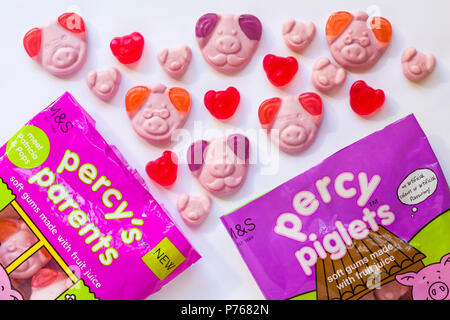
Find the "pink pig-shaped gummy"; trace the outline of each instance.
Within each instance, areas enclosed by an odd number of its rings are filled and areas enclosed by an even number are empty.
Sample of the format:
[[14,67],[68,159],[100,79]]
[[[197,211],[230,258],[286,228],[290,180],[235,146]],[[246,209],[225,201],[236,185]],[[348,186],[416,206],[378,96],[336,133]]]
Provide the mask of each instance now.
[[313,70],[312,76],[312,80],[314,87],[318,90],[322,92],[326,92],[332,90],[333,88],[341,86],[345,82],[347,75],[346,71],[342,68],[339,68],[333,64],[331,62],[328,58],[320,58],[315,64]]
[[414,300],[450,300],[450,253],[441,259],[440,263],[430,265],[419,271],[418,273],[412,272],[396,276],[396,280],[403,285],[413,287],[412,292]]
[[380,17],[372,17],[370,20],[367,13],[360,11],[353,15],[347,12],[341,11],[333,14],[329,19],[326,26],[326,35],[331,53],[338,64],[347,69],[356,70],[366,69],[371,67],[377,62],[384,52],[391,40],[392,34],[392,27],[387,19]]
[[104,101],[108,101],[112,99],[116,94],[118,90],[121,80],[121,74],[119,70],[113,67],[109,69],[102,71],[93,71],[89,73],[86,79],[88,86],[91,90],[96,96]]
[[306,23],[293,20],[294,19],[288,19],[283,25],[282,32],[285,43],[290,49],[296,52],[299,52],[306,48],[311,43],[314,38],[316,31],[315,25],[311,22]]
[[0,301],[9,300],[23,300],[22,296],[17,290],[13,289],[11,285],[11,281],[3,267],[0,264]]
[[257,48],[262,34],[262,25],[258,18],[252,15],[246,14],[242,15],[228,14],[219,15],[214,13],[209,13],[202,16],[198,21],[195,29],[197,41],[203,56],[208,63],[218,71],[225,73],[232,73],[240,71],[248,64]]
[[283,98],[273,98],[265,101],[261,104],[258,114],[260,122],[263,128],[266,129],[270,139],[283,151],[289,153],[294,153],[302,151],[309,147],[316,137],[322,119],[323,109],[321,97],[314,93],[304,93],[304,94],[293,96],[287,96]]
[[57,21],[51,22],[40,28],[31,29],[24,37],[23,42],[25,49],[30,57],[42,65],[42,67],[55,76],[66,76],[75,72],[81,68],[86,60],[87,52],[87,42],[85,25],[83,19],[78,15],[74,13],[65,13],[59,17]]
[[411,81],[416,82],[420,81],[433,72],[436,64],[436,60],[434,56],[430,54],[426,54],[419,52],[414,48],[410,47],[403,52],[401,63],[402,61],[402,66],[405,77]]
[[[0,265],[6,267],[34,245],[37,241],[37,239],[23,221],[12,219],[2,219],[0,222]],[[41,249],[27,259],[9,275],[14,279],[26,279],[30,278],[35,274],[51,260],[51,257],[45,249]]]
[[29,300],[54,300],[74,284],[72,282],[67,275],[62,272],[53,269],[47,268],[42,268],[37,274],[33,276],[31,283],[31,287],[32,291]]
[[189,224],[195,226],[201,224],[205,220],[209,213],[211,209],[211,199],[207,195],[203,195],[198,197],[192,197],[186,194],[183,194],[178,198],[177,203],[177,207],[180,214],[184,221]]
[[175,79],[180,79],[185,73],[191,61],[192,55],[191,49],[187,46],[183,46],[175,49],[165,49],[158,53],[158,60],[164,71],[171,77]]
[[162,84],[155,84],[149,87],[143,86],[135,87],[129,90],[126,97],[126,110],[136,133],[149,142],[156,145],[160,145],[169,143],[175,131],[183,126],[189,113],[191,105],[191,99],[189,94],[185,89],[179,88],[168,88]]
[[236,192],[242,185],[246,178],[248,169],[249,161],[250,143],[247,137],[239,134],[234,134],[225,139],[221,138],[215,139],[209,142],[204,140],[193,143],[190,147],[187,154],[187,159],[190,170],[204,188],[213,194],[220,195],[230,194]]

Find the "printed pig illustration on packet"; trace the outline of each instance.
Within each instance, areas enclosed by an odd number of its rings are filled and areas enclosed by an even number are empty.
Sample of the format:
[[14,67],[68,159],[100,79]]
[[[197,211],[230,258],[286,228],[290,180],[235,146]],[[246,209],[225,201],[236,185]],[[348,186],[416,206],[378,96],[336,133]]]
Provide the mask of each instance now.
[[440,263],[430,265],[421,270],[418,273],[412,272],[396,276],[396,280],[403,285],[413,287],[413,300],[450,300],[450,253],[441,259]]
[[240,71],[248,64],[257,48],[262,34],[262,26],[260,21],[257,17],[247,14],[242,15],[228,14],[219,15],[214,13],[209,13],[202,16],[198,21],[195,29],[197,41],[205,60],[214,68],[219,72],[228,73],[232,73]]
[[193,143],[190,147],[187,154],[187,160],[189,168],[192,173],[206,190],[217,195],[224,195],[236,192],[242,185],[246,179],[249,162],[250,143],[247,137],[239,134],[235,134],[224,138],[220,138],[209,141],[204,140]]
[[2,266],[0,264],[0,300],[23,300],[23,299],[22,295],[11,287],[11,282],[8,276],[8,275]]
[[360,11],[353,15],[347,12],[341,11],[333,14],[329,19],[326,26],[326,35],[330,50],[332,55],[338,64],[347,69],[356,70],[361,70],[370,68],[376,63],[385,51],[391,40],[392,36],[392,27],[389,21],[381,17],[375,17],[369,18],[367,13]]
[[162,84],[155,84],[149,87],[143,86],[135,87],[129,90],[126,97],[126,110],[136,133],[150,143],[157,145],[166,144],[170,142],[175,130],[181,128],[184,124],[190,111],[191,103],[190,94],[185,90],[181,88],[168,88]]
[[323,110],[323,105],[320,96],[314,93],[305,93],[297,96],[287,96],[283,98],[274,98],[264,101],[259,108],[259,119],[263,129],[266,129],[270,139],[283,151],[287,153],[295,153],[303,151],[311,145],[316,136],[322,120]]
[[74,13],[65,13],[58,18],[57,21],[51,22],[40,28],[33,28],[24,36],[23,43],[26,51],[31,58],[39,63],[46,70],[52,74],[60,77],[69,75],[75,72],[81,68],[86,60],[87,52],[87,42],[85,25],[83,19],[78,15]]

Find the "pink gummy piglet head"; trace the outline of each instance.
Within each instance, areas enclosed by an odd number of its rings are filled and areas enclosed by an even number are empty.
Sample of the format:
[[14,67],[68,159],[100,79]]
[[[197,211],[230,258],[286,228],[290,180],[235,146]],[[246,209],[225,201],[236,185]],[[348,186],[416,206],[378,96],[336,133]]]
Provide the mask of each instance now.
[[56,76],[66,76],[75,72],[81,68],[86,60],[87,52],[87,46],[86,29],[83,19],[75,13],[64,13],[55,21],[49,23],[42,27],[31,29],[25,36],[23,40],[24,47],[29,56],[40,64],[46,70]]
[[88,86],[95,95],[99,98],[104,101],[108,101],[112,99],[116,94],[120,85],[121,79],[121,74],[119,70],[113,67],[106,70],[100,71],[91,71],[88,75],[86,80]]
[[418,272],[410,272],[396,276],[396,280],[402,285],[412,287],[413,300],[450,300],[450,254],[448,254],[441,259],[440,263],[436,263],[428,266]]
[[158,60],[164,71],[171,77],[175,79],[180,79],[185,73],[191,61],[192,55],[191,49],[187,46],[183,46],[175,49],[164,49],[158,53]]
[[13,288],[12,289],[11,281],[6,272],[4,268],[0,265],[0,300],[23,300],[23,299],[22,295],[18,291]]
[[246,178],[248,169],[249,161],[250,143],[247,137],[239,134],[235,134],[224,138],[218,138],[211,141],[198,141],[192,144],[188,150],[187,159],[190,170],[204,188],[211,193],[218,195],[222,195],[231,194],[237,191],[243,184]]
[[316,31],[315,25],[311,22],[306,22],[295,21],[294,19],[290,19],[285,21],[283,25],[282,32],[285,43],[290,49],[296,52],[299,52],[305,49],[311,43],[314,38]]
[[387,19],[380,17],[371,17],[366,13],[361,11],[354,14],[342,11],[333,14],[328,20],[326,27],[326,35],[331,53],[338,64],[347,69],[354,70],[360,70],[372,67],[379,59],[385,51],[392,38],[392,27],[390,23]]
[[215,69],[220,72],[227,73],[234,73],[240,71],[249,63],[257,48],[262,34],[262,26],[260,20],[255,16],[248,14],[239,15],[231,14],[221,14],[209,13],[202,16],[198,21],[195,29],[197,41],[205,60]]
[[168,88],[164,85],[160,84],[156,84],[149,87],[143,86],[138,86],[129,90],[126,97],[126,110],[136,133],[150,143],[157,145],[166,144],[170,142],[177,129],[181,128],[184,124],[190,111],[191,103],[191,99],[190,95],[185,89],[179,88]]
[[295,153],[303,151],[311,145],[315,138],[321,123],[323,112],[323,105],[320,96],[314,93],[306,93],[296,96],[289,96],[282,98],[273,98],[265,101],[260,105],[258,116],[263,129],[266,129],[270,140],[276,144],[281,150],[287,153]]
[[211,199],[206,195],[204,195],[197,197],[190,196],[186,194],[182,194],[178,199],[177,204],[178,210],[181,216],[186,223],[190,225],[195,226],[200,225],[206,218],[208,216],[211,209]]
[[343,85],[346,79],[347,75],[346,71],[342,68],[340,68],[331,63],[331,61],[327,58],[320,58],[315,64],[313,68],[312,79],[313,84],[315,88],[319,91],[323,92],[327,92],[335,88]]
[[435,70],[436,60],[432,54],[426,54],[419,52],[414,48],[410,47],[403,52],[401,63],[402,61],[402,66],[403,72],[406,78],[411,81],[415,82],[419,82]]
[[[12,219],[2,219],[0,222],[0,264],[6,267],[34,245],[37,241],[37,239],[23,221]],[[46,249],[42,248],[27,259],[16,269],[9,275],[14,279],[26,279],[30,278],[49,262],[51,258]]]

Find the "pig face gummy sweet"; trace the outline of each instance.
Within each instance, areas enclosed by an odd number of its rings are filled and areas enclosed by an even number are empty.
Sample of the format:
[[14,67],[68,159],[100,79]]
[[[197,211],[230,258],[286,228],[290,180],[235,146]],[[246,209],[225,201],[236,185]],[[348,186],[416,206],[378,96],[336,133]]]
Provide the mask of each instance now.
[[389,21],[381,17],[374,17],[370,19],[367,13],[359,11],[353,15],[347,12],[341,11],[333,14],[329,19],[326,26],[326,35],[331,53],[338,64],[347,69],[356,70],[366,69],[371,67],[377,62],[384,52],[391,40],[392,34],[392,27]]
[[323,112],[323,106],[321,98],[316,93],[305,93],[297,96],[289,96],[282,98],[275,98],[264,101],[261,105],[258,113],[260,122],[263,128],[266,129],[270,139],[283,151],[289,153],[294,153],[302,151],[309,147],[315,139],[318,130],[321,123]]
[[403,285],[413,287],[412,292],[414,300],[450,300],[450,253],[441,259],[440,263],[430,265],[421,270],[417,273],[411,272],[396,276],[396,280]]
[[133,32],[132,34],[121,37],[117,37],[112,40],[110,44],[110,48],[114,56],[123,64],[131,64],[137,62],[142,56],[143,50],[145,43],[144,37],[138,32]]
[[[2,219],[0,222],[0,264],[6,267],[34,245],[38,241],[34,235],[24,222],[14,219]],[[48,254],[45,249],[41,249],[26,260],[11,274],[11,278],[16,279],[26,279],[30,278],[49,262],[51,258]]]
[[239,134],[235,134],[227,137],[215,139],[209,142],[204,140],[193,143],[188,150],[187,157],[188,165],[190,170],[204,188],[210,192],[217,195],[222,195],[234,193],[241,187],[245,180],[247,175],[249,160],[250,143],[247,137]]
[[23,298],[21,294],[16,290],[12,288],[11,284],[11,280],[9,279],[8,275],[2,266],[0,264],[0,300],[23,300]]
[[65,291],[73,285],[72,281],[63,273],[53,269],[47,268],[42,268],[37,274],[33,276],[31,283],[31,287],[32,291],[29,300],[54,300]]
[[129,90],[126,97],[126,109],[133,127],[137,134],[152,144],[165,144],[169,143],[175,130],[183,126],[189,113],[191,104],[191,99],[189,93],[185,90],[181,88],[168,88],[161,84],[156,84],[149,87],[141,86],[135,87]]
[[263,67],[269,80],[274,86],[279,87],[283,87],[290,83],[294,77],[297,73],[299,68],[297,59],[293,57],[281,57],[270,54],[265,56],[263,63]]
[[196,37],[203,56],[208,63],[215,69],[220,72],[227,73],[232,73],[240,71],[248,64],[257,48],[262,34],[262,26],[260,21],[257,17],[247,14],[240,15],[230,14],[224,14],[220,15],[213,13],[204,14],[197,22],[196,27]]
[[177,179],[178,161],[176,154],[170,151],[165,151],[162,157],[154,161],[149,162],[146,167],[146,171],[150,178],[159,184],[163,186],[169,186],[175,183],[176,179]]
[[158,60],[164,71],[171,77],[175,79],[180,79],[185,73],[191,61],[192,55],[191,49],[187,46],[183,46],[175,49],[165,49],[158,53]]
[[120,85],[121,79],[121,75],[119,70],[113,67],[109,69],[102,71],[93,71],[88,74],[87,79],[87,85],[96,96],[102,100],[107,101],[111,100],[116,94]]
[[404,75],[409,80],[415,82],[419,82],[431,73],[432,73],[435,67],[436,63],[435,57],[431,54],[426,54],[419,52],[414,48],[410,47],[404,51],[401,61]]
[[27,32],[23,40],[23,44],[28,55],[40,64],[47,71],[56,76],[66,76],[75,72],[81,68],[86,60],[87,52],[87,42],[85,25],[83,19],[78,15],[74,13],[65,13],[59,17],[57,21],[51,22],[40,28],[34,28]]
[[290,49],[296,52],[300,52],[310,45],[310,44],[314,38],[316,31],[315,25],[311,22],[307,22],[307,23],[296,21],[294,19],[290,19],[285,21],[282,28],[282,32],[285,43]]
[[178,210],[181,216],[186,223],[193,226],[197,226],[203,222],[209,214],[211,209],[211,199],[207,195],[203,195],[199,197],[192,197],[186,194],[183,194],[178,198],[177,205]]
[[313,68],[312,79],[313,84],[315,88],[319,91],[323,92],[327,92],[337,87],[339,87],[345,82],[347,75],[346,71],[342,68],[339,68],[333,64],[331,62],[328,58],[320,58],[315,64]]
[[231,118],[235,113],[240,102],[240,94],[238,90],[234,87],[230,87],[226,90],[222,91],[217,91],[211,90],[206,93],[204,97],[204,102],[206,107],[212,115],[216,118],[220,120],[225,120]]

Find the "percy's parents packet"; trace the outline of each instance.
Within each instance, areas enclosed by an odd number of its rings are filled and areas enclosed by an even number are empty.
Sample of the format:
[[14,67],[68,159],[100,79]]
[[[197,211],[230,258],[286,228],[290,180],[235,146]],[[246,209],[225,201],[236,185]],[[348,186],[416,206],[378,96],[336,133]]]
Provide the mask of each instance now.
[[65,94],[29,122],[0,149],[0,285],[5,289],[0,294],[0,299],[144,299],[167,283],[200,258],[198,254],[175,225],[163,208],[148,191],[144,181],[134,169],[130,168],[117,149],[106,142],[95,128],[95,123],[69,93]]
[[222,217],[224,224],[263,293],[267,299],[358,300],[428,299],[433,300],[450,299],[450,191],[438,161],[425,135],[414,116],[411,115],[338,152],[318,165],[232,213]]

